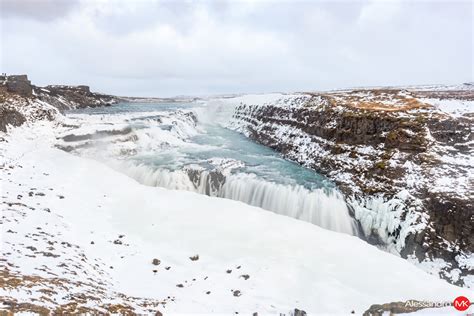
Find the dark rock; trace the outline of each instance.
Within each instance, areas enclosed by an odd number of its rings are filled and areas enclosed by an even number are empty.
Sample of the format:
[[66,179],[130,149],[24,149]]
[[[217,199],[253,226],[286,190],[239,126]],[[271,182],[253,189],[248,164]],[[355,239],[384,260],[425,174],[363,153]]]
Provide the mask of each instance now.
[[[79,108],[103,106],[117,103],[120,99],[114,96],[91,92],[89,87],[84,85],[74,86],[55,85],[53,86],[45,86],[45,91],[38,88],[37,94],[40,99],[57,107],[61,111],[72,108]],[[60,102],[59,96],[63,100],[67,100],[68,104]]]
[[410,313],[415,312],[419,310],[431,307],[438,307],[436,306],[430,306],[426,304],[427,302],[411,300],[412,301],[400,302],[395,302],[383,304],[374,304],[367,310],[363,314],[363,316],[380,316],[385,315],[388,311],[388,314],[392,315]]
[[199,260],[199,255],[195,255],[188,258],[192,261],[195,261]]
[[239,276],[243,278],[246,280],[247,280],[251,277],[247,274]]
[[19,112],[16,109],[0,106],[0,131],[5,132],[7,131],[7,126],[10,125],[16,127],[21,125],[26,122],[26,120],[24,116]]
[[[274,106],[270,104],[259,106],[242,104],[236,107],[233,118],[240,122],[245,132],[250,138],[279,152],[286,158],[297,162],[313,169],[333,180],[344,194],[360,201],[369,199],[375,196],[382,196],[386,202],[406,188],[406,183],[399,183],[409,173],[408,168],[401,167],[407,162],[418,166],[424,181],[409,193],[422,204],[416,204],[412,201],[406,201],[401,220],[408,214],[410,208],[429,218],[427,227],[415,233],[401,234],[401,225],[388,233],[398,243],[400,236],[407,236],[404,241],[405,247],[401,252],[403,258],[413,254],[420,260],[439,258],[444,259],[452,269],[460,269],[464,273],[468,273],[465,267],[460,267],[455,258],[462,253],[471,254],[474,249],[474,207],[472,198],[456,195],[456,192],[430,193],[430,186],[435,180],[433,170],[446,163],[433,158],[432,153],[442,146],[454,154],[461,153],[472,156],[474,135],[472,132],[473,116],[451,117],[429,110],[422,106],[423,111],[410,111],[411,105],[405,110],[386,111],[372,110],[345,105],[343,100],[336,101],[328,94],[321,93],[312,95],[299,106]],[[284,126],[294,134],[308,135],[309,141],[316,144],[315,148],[324,149],[299,155],[299,151],[304,149],[297,147],[290,134],[287,141],[282,141],[274,126]],[[460,92],[429,92],[447,98],[474,100],[474,89]],[[450,177],[468,177],[467,168],[449,163],[444,170],[451,172]],[[365,235],[359,224],[359,234],[368,242],[374,244],[383,244],[384,242],[375,230]],[[377,148],[377,156],[359,153],[356,149],[359,145]],[[340,162],[349,159],[362,159],[373,162],[366,167]],[[395,167],[391,163],[396,152],[398,160]],[[340,173],[345,173],[350,180],[344,180]],[[374,91],[373,93],[394,93],[389,91]],[[322,152],[329,152],[333,155],[320,156]],[[426,97],[427,92],[415,92]]]
[[159,265],[161,262],[159,259],[155,258],[152,260],[152,264],[155,265]]
[[[16,126],[21,126],[25,121],[50,120],[56,119],[57,113],[67,110],[92,106],[94,107],[114,104],[124,100],[114,96],[91,92],[89,86],[48,86],[45,88],[37,87],[31,84],[26,75],[13,75],[11,76],[2,76],[0,80],[0,131],[7,132],[7,125]],[[52,106],[52,108],[47,108],[40,106],[39,100]],[[27,116],[23,115],[21,109],[27,109]]]
[[76,89],[80,91],[82,91],[86,93],[90,93],[90,87],[85,85],[79,85],[75,87],[77,88]]
[[7,76],[6,84],[7,90],[8,92],[17,94],[23,96],[31,96],[33,88],[30,81],[28,80],[27,75],[10,75],[12,76]]
[[61,138],[66,142],[71,142],[82,141],[92,139],[96,139],[117,135],[125,135],[131,133],[132,131],[131,127],[125,127],[125,128],[118,130],[113,130],[99,131],[94,133],[88,134],[74,135],[76,134],[70,134],[63,137]]
[[[211,170],[206,172],[206,185],[203,193],[210,196],[212,192],[215,192],[224,185],[226,179],[224,175],[221,171],[217,170]],[[189,178],[193,184],[196,188],[202,183],[201,178],[203,175],[203,170],[189,168],[184,170],[187,172]]]
[[306,316],[307,314],[304,310],[300,310],[296,308],[295,309],[293,315],[294,316]]

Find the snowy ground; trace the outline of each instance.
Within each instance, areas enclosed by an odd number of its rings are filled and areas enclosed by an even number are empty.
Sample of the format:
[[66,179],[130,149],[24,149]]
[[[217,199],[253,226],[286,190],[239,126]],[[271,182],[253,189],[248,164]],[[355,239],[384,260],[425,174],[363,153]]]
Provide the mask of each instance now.
[[[251,96],[243,96],[238,99],[220,99],[222,109],[231,107],[236,109],[227,126],[261,143],[276,149],[289,159],[324,173],[342,189],[346,188],[346,201],[355,209],[355,216],[367,236],[374,234],[392,253],[400,253],[405,247],[406,236],[425,230],[435,232],[433,217],[423,209],[423,203],[430,199],[422,198],[421,192],[428,192],[434,196],[432,200],[445,201],[438,196],[454,197],[469,204],[473,197],[472,186],[474,165],[471,126],[474,109],[474,91],[471,86],[451,88],[431,86],[419,90],[414,87],[345,90],[295,95],[269,96],[268,100]],[[422,261],[421,268],[436,275],[442,275],[453,282],[463,281],[465,286],[474,288],[474,279],[469,271],[474,264],[474,257],[470,251],[462,252],[451,262],[426,257]],[[367,126],[374,126],[386,116],[405,121],[405,125],[381,132],[380,136],[395,140],[402,136],[407,140],[393,148],[389,147],[390,142],[370,138],[374,135]],[[447,249],[448,257],[458,246],[439,234],[440,225],[436,225],[437,230],[426,244],[430,245],[435,242]],[[401,148],[413,138],[412,149],[417,150],[417,139],[426,143],[426,151],[418,156]],[[340,131],[352,136],[355,144],[347,140],[333,141]],[[468,214],[471,208],[460,203],[458,209]],[[457,233],[470,230],[469,226],[464,229],[455,228]],[[419,258],[408,256],[409,260],[418,263]],[[357,141],[359,134],[365,137],[364,141]],[[462,137],[453,138],[457,135],[467,135]],[[452,223],[456,218],[447,220]],[[448,135],[444,139],[439,135]]]
[[[61,304],[75,302],[82,306],[104,310],[126,305],[137,311],[149,313],[159,310],[165,313],[253,313],[268,314],[287,313],[295,308],[303,309],[310,314],[361,314],[372,304],[406,300],[449,301],[460,295],[474,298],[472,291],[454,286],[424,272],[403,259],[382,251],[354,237],[325,230],[311,224],[275,214],[235,201],[208,197],[194,193],[144,186],[96,161],[74,156],[51,147],[55,139],[53,123],[39,123],[14,129],[4,142],[0,143],[2,188],[1,251],[2,282],[0,288],[0,300],[28,303],[54,308]],[[455,309],[448,309],[445,314],[455,314]],[[158,266],[152,263],[155,258],[160,260]]]

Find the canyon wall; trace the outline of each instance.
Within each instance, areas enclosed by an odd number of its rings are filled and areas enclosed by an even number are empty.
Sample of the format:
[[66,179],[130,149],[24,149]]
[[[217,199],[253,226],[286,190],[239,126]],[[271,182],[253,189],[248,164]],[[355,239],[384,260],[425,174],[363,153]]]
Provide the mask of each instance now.
[[473,160],[473,111],[474,90],[469,84],[456,89],[369,89],[300,94],[263,104],[241,103],[237,105],[229,127],[242,133],[254,140],[279,152],[285,157],[324,174],[334,181],[345,195],[354,216],[360,223],[369,242],[381,245],[431,271],[435,270],[442,277],[457,285],[472,284],[472,268],[474,245]]

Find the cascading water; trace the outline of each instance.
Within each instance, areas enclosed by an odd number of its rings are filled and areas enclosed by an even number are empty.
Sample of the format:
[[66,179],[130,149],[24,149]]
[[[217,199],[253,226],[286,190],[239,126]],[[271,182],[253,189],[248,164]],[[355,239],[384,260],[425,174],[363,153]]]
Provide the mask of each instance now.
[[346,204],[341,194],[335,190],[327,191],[324,189],[317,189],[310,191],[299,185],[293,186],[278,184],[260,180],[254,175],[239,174],[234,176],[229,176],[219,193],[220,197],[236,200],[284,215],[309,222],[330,230],[351,234],[355,234],[357,230],[353,219],[349,216],[349,212]]
[[343,197],[332,184],[319,174],[283,159],[270,149],[254,143],[242,135],[222,127],[232,115],[232,108],[218,102],[204,106],[196,104],[125,104],[116,106],[108,112],[94,112],[98,110],[78,111],[74,114],[86,116],[85,121],[92,121],[91,117],[95,114],[100,114],[100,127],[108,126],[104,122],[127,124],[131,127],[133,137],[126,135],[121,139],[116,136],[107,142],[102,137],[100,145],[84,147],[79,145],[77,152],[101,160],[145,185],[191,191],[212,196],[236,200],[280,214],[306,221],[330,230],[353,235],[358,235],[357,223],[351,216]]
[[341,194],[334,189],[320,188],[311,191],[300,185],[287,185],[274,183],[260,179],[254,174],[239,173],[224,175],[218,171],[211,171],[199,169],[195,170],[191,169],[170,171],[163,169],[153,169],[144,165],[135,165],[128,163],[122,163],[115,167],[144,185],[163,187],[170,189],[186,190],[208,195],[240,201],[255,206],[280,214],[306,221],[330,230],[353,235],[357,234],[357,227],[354,220],[349,214],[348,208]]

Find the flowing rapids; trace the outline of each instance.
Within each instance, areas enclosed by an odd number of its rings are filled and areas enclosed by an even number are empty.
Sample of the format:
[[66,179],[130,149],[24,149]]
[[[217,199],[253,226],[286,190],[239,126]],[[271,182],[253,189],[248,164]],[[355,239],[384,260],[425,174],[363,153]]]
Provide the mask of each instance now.
[[253,174],[238,173],[229,175],[225,177],[218,174],[206,171],[200,172],[198,181],[194,182],[186,171],[169,171],[165,169],[155,169],[142,165],[121,165],[120,170],[144,185],[163,187],[171,189],[186,190],[208,195],[240,201],[255,206],[283,215],[292,217],[309,222],[330,230],[351,234],[357,232],[353,220],[349,215],[347,206],[341,194],[335,190],[329,190],[322,188],[309,190],[300,185],[285,185],[262,180]]
[[[86,130],[99,130],[105,126],[109,128],[120,126],[124,132],[108,133],[115,135],[107,139],[91,136],[92,142],[78,147],[76,151],[80,154],[101,160],[143,184],[171,189],[191,191],[211,196],[236,200],[280,214],[306,221],[327,229],[357,236],[357,225],[352,217],[341,193],[329,181],[319,174],[283,159],[270,149],[254,143],[238,133],[229,130],[218,124],[224,119],[220,112],[219,120],[213,120],[209,112],[216,113],[214,107],[192,103],[190,104],[121,104],[105,111],[99,109],[75,111],[69,115],[84,122],[83,126],[87,126]],[[103,131],[95,135],[104,135]],[[116,134],[128,134],[124,136]]]

